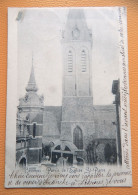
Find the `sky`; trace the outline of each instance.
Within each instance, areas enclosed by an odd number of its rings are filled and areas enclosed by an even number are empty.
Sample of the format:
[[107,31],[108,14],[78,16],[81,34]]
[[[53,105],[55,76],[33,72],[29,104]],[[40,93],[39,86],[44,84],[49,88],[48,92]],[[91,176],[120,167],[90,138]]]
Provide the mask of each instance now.
[[[57,106],[62,105],[62,80],[63,60],[62,45],[61,41],[62,37],[62,30],[64,30],[66,22],[69,9],[67,8],[26,8],[18,10],[23,14],[19,15],[15,18],[17,23],[18,55],[18,99],[24,96],[26,92],[25,89],[29,80],[31,70],[32,62],[33,57],[33,63],[36,81],[38,88],[38,94],[44,95],[45,103],[46,106]],[[91,51],[92,59],[92,77],[93,99],[95,105],[105,105],[112,104],[114,100],[114,96],[111,91],[112,87],[112,82],[119,78],[119,43],[118,20],[118,7],[114,8],[85,8],[84,11],[85,16],[88,27],[92,32],[92,53]]]

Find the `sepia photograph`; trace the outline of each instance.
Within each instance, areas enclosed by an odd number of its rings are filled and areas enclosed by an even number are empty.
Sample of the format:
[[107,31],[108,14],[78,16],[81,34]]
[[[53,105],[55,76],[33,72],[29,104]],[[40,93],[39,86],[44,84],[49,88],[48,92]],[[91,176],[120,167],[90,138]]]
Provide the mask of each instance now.
[[94,187],[117,186],[132,186],[131,157],[131,145],[130,130],[129,107],[128,59],[127,58],[127,20],[125,7],[119,7],[87,8],[89,7],[69,8],[9,8],[8,13],[8,44],[7,111],[6,140],[5,187],[9,188],[32,187]]

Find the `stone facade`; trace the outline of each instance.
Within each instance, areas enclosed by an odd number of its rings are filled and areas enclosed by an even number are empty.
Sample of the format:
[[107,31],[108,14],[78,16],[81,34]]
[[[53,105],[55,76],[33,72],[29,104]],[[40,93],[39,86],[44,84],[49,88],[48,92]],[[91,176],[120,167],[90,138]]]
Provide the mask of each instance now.
[[[63,48],[63,68],[64,72],[63,79],[63,92],[62,111],[61,134],[60,138],[62,142],[65,141],[71,142],[77,146],[77,151],[72,151],[73,153],[77,152],[77,156],[82,157],[87,163],[89,158],[87,151],[88,149],[92,150],[93,149],[88,147],[95,141],[95,150],[99,151],[96,147],[100,148],[100,144],[104,145],[103,150],[107,144],[112,145],[116,145],[116,126],[112,124],[116,121],[115,110],[115,105],[101,106],[93,106],[92,80],[91,70],[92,66],[92,34],[90,29],[88,29],[84,14],[82,10],[78,9],[73,9],[69,12],[65,28],[63,32],[62,42]],[[78,142],[82,143],[79,146]],[[105,161],[104,157],[102,161]]]
[[64,72],[63,77],[63,97],[68,96],[92,96],[91,74],[91,67],[92,59],[91,61],[92,47],[92,36],[90,28],[89,30],[86,23],[84,14],[82,10],[77,10],[71,9],[68,15],[68,17],[65,28],[63,31],[62,36],[63,58],[63,68]]

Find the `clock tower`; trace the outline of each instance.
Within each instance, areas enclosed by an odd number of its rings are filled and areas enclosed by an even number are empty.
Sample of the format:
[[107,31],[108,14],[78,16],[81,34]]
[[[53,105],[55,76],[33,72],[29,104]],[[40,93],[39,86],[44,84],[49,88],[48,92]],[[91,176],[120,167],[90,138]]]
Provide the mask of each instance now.
[[71,9],[69,12],[65,29],[63,32],[62,42],[63,46],[64,65],[63,69],[64,69],[63,91],[63,95],[66,96],[82,96],[80,97],[88,96],[92,96],[92,90],[91,85],[92,87],[91,72],[91,67],[92,45],[92,36],[91,31],[92,30],[88,29],[83,11],[78,9]]
[[61,135],[61,141],[67,141],[72,142],[81,152],[85,148],[86,136],[91,135],[95,132],[94,123],[93,105],[92,82],[91,74],[92,56],[92,37],[91,30],[88,28],[83,10],[74,8],[69,11],[65,28],[62,34],[63,58],[63,89],[62,112]]

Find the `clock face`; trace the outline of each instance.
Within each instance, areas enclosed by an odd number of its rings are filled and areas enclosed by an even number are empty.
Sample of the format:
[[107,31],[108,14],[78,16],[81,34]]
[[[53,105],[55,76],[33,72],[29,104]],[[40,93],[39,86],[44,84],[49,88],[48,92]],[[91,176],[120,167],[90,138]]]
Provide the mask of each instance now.
[[78,28],[75,28],[73,31],[73,37],[74,39],[78,39],[80,35],[80,32]]

